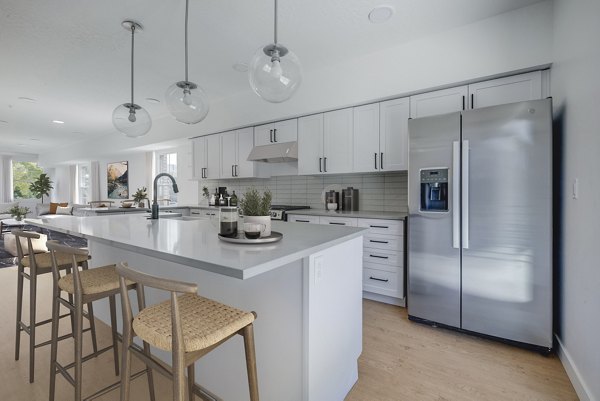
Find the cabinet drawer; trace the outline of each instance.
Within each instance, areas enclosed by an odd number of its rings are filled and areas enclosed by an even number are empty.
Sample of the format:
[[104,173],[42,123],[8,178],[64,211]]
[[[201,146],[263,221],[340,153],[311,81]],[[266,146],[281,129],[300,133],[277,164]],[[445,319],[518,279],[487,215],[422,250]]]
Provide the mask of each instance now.
[[384,250],[380,249],[369,248],[365,247],[363,253],[363,261],[373,263],[384,265],[397,266],[403,266],[403,253],[395,251]]
[[358,227],[364,227],[369,228],[371,233],[378,234],[382,234],[402,236],[404,235],[404,228],[402,220],[394,220],[372,219],[358,219]]
[[329,225],[340,225],[356,227],[357,225],[357,219],[355,218],[341,217],[327,217],[321,216],[320,219],[320,224]]
[[396,272],[390,272],[367,268],[363,268],[363,290],[366,291],[393,297],[403,298],[403,273],[402,269]]
[[367,248],[371,248],[387,250],[395,251],[399,252],[403,251],[404,243],[403,238],[405,237],[387,235],[371,234],[370,232],[363,237],[364,247]]
[[319,224],[319,216],[315,216],[297,215],[288,215],[288,222],[311,223],[309,224]]

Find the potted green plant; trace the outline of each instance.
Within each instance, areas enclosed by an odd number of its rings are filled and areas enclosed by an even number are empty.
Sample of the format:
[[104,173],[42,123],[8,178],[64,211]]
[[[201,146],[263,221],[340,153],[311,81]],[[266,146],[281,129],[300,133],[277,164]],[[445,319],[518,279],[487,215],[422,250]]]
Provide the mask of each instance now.
[[208,188],[205,186],[203,186],[202,189],[202,196],[206,201],[207,206],[209,203],[210,194]]
[[243,215],[245,223],[257,223],[265,225],[265,229],[261,236],[271,236],[271,219],[270,212],[272,197],[272,193],[267,190],[261,195],[257,189],[253,188],[249,188],[244,195],[239,203]]
[[138,204],[138,207],[145,207],[144,203],[143,205],[143,200],[148,199],[147,190],[146,186],[141,188],[138,188],[133,196],[133,201]]
[[44,195],[49,197],[50,190],[53,189],[52,182],[46,173],[42,173],[35,181],[31,183],[29,189],[33,195],[37,198],[41,198],[41,201],[43,205],[43,199]]
[[8,214],[10,214],[15,220],[20,221],[29,213],[30,213],[30,209],[26,207],[19,207],[17,204],[10,209],[8,210]]

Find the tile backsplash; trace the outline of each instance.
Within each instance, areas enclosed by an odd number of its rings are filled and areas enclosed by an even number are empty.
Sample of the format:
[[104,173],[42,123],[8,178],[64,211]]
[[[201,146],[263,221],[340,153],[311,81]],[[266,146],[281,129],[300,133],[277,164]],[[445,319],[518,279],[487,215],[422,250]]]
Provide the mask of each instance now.
[[225,186],[230,194],[235,190],[237,196],[241,197],[250,186],[263,191],[269,189],[273,195],[273,204],[284,205],[306,205],[316,209],[325,209],[323,198],[325,191],[332,190],[338,191],[349,186],[359,190],[359,210],[394,212],[407,212],[408,208],[407,171],[380,174],[356,174],[313,176],[280,176],[267,179],[244,179],[204,180],[199,183],[199,199],[203,200],[201,187],[207,186],[210,193],[214,193],[216,187]]

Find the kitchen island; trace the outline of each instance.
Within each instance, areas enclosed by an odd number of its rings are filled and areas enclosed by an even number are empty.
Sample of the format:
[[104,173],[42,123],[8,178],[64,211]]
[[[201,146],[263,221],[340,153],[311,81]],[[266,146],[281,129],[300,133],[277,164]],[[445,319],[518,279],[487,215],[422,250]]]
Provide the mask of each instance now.
[[[273,230],[284,234],[281,242],[265,245],[241,245],[222,242],[218,239],[216,224],[207,220],[166,219],[150,220],[135,214],[113,216],[73,217],[46,219],[27,219],[28,224],[86,238],[92,256],[91,267],[126,261],[133,268],[153,275],[197,283],[201,295],[244,310],[257,312],[255,331],[258,376],[261,401],[342,401],[358,378],[357,361],[362,349],[362,229],[333,226],[318,226],[273,222]],[[204,387],[226,400],[249,400],[242,339],[236,337],[197,362],[197,380]],[[96,316],[105,322],[109,322],[108,303],[99,302],[95,309]],[[152,304],[166,299],[167,294],[148,290],[147,303]],[[154,349],[155,354],[170,363],[170,354]]]

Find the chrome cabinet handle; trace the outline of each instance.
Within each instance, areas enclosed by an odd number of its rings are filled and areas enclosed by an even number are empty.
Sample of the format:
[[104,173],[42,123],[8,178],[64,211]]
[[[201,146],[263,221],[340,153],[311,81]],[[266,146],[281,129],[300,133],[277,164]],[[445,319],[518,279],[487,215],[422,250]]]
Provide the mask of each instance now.
[[383,170],[383,152],[381,152],[380,155],[380,169]]
[[324,172],[327,172],[327,157],[324,157]]
[[274,142],[277,142],[276,133],[277,135],[277,129],[275,129],[274,128],[273,133]]
[[273,143],[273,131],[271,128],[270,133],[270,142]]
[[378,168],[377,161],[377,153],[374,153],[374,168],[376,169]]
[[370,225],[371,228],[378,228],[387,229],[390,227],[386,226],[374,225]]
[[308,223],[311,221],[307,220],[301,220],[298,219],[294,221],[297,222],[303,222]]
[[389,242],[390,241],[385,241],[373,240],[369,240],[370,242],[375,243],[388,244]]
[[389,279],[382,279],[370,276],[369,279],[377,281],[385,282],[389,282]]
[[319,172],[323,172],[322,169],[322,158],[319,158]]
[[334,222],[329,222],[330,225],[346,225],[346,223]]

